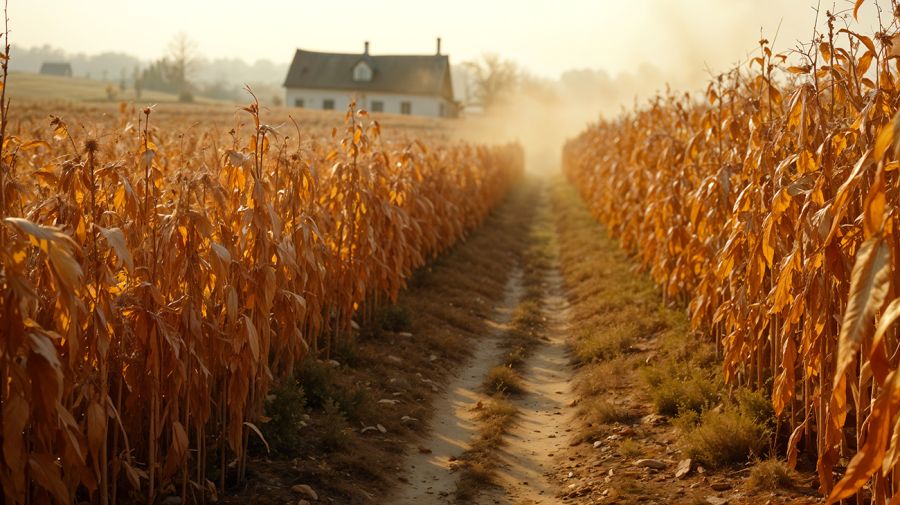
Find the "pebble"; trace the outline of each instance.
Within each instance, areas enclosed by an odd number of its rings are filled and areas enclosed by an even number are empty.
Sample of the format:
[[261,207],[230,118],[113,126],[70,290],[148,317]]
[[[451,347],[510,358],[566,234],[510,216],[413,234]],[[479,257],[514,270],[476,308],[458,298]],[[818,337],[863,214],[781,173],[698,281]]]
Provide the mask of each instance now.
[[692,467],[692,460],[689,458],[680,461],[676,469],[675,476],[676,478],[681,479],[686,478],[690,474]]
[[669,465],[663,461],[652,459],[641,459],[634,462],[634,466],[645,468],[650,468],[659,470],[664,469]]

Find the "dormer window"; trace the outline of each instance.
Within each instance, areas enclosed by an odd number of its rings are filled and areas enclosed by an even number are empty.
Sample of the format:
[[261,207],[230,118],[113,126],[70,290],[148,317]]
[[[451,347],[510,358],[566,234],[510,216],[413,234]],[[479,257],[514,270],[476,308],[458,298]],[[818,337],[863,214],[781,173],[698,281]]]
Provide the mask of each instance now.
[[368,82],[372,80],[373,72],[371,67],[364,61],[360,61],[353,69],[353,80],[359,82]]

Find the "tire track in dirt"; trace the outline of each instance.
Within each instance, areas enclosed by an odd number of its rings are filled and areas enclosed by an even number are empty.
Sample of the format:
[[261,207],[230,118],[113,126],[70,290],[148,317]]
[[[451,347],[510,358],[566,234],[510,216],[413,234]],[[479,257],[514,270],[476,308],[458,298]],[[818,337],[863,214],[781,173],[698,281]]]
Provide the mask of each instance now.
[[503,303],[496,310],[489,322],[492,332],[479,341],[471,359],[457,376],[446,387],[434,405],[434,415],[427,438],[419,443],[418,451],[409,456],[401,469],[405,474],[393,497],[385,502],[397,505],[435,505],[455,502],[456,474],[452,472],[451,466],[456,457],[468,449],[477,431],[477,421],[474,406],[487,398],[480,390],[487,372],[500,361],[504,351],[499,345],[504,332],[508,331],[513,309],[518,305],[523,293],[521,269],[516,269],[507,283]]
[[555,258],[549,269],[544,273],[542,311],[547,322],[543,342],[537,346],[523,368],[522,378],[524,394],[512,400],[519,412],[515,424],[504,439],[504,444],[497,452],[498,467],[497,478],[498,489],[487,490],[476,502],[480,505],[511,504],[520,505],[538,505],[559,503],[557,496],[560,485],[554,477],[555,468],[568,449],[575,410],[572,406],[575,398],[572,383],[574,373],[567,344],[569,303],[564,294],[563,280]]

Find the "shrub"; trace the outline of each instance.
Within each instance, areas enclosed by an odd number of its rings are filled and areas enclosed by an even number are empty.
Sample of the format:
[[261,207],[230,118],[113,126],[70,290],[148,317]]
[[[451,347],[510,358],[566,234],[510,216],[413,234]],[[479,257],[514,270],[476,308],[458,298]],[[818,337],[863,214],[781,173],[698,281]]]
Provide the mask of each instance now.
[[727,408],[720,411],[714,410],[705,412],[701,417],[700,424],[685,435],[685,448],[688,456],[710,467],[719,467],[746,462],[749,458],[760,455],[767,443],[767,430],[763,425],[750,417],[742,414],[737,408]]
[[327,400],[323,407],[323,415],[321,421],[321,435],[319,439],[319,444],[323,450],[332,451],[343,449],[347,446],[350,440],[349,432],[349,426],[345,415],[338,404],[332,400]]
[[664,415],[674,416],[688,409],[699,413],[718,399],[718,384],[706,376],[703,372],[696,371],[686,378],[681,378],[671,375],[652,375],[652,382],[648,382],[651,386],[650,394],[657,412]]
[[266,422],[261,424],[260,428],[272,452],[292,457],[298,455],[301,443],[302,420],[305,410],[306,401],[303,389],[297,383],[296,379],[291,379],[271,389],[265,407],[266,416],[270,419]]
[[375,406],[370,394],[365,388],[351,383],[346,375],[336,373],[335,369],[325,363],[312,359],[307,359],[301,367],[299,375],[299,383],[303,387],[307,406],[313,409],[324,409],[328,403],[332,402],[339,407],[348,419],[355,422],[371,420],[376,412]]

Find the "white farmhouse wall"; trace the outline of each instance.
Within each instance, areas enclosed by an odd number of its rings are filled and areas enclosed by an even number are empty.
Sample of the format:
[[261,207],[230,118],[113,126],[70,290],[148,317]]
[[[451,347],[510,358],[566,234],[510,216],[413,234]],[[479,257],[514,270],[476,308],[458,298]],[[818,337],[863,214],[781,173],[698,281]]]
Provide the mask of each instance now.
[[[286,105],[290,107],[296,107],[299,99],[303,101],[303,108],[322,110],[325,100],[333,100],[335,110],[345,111],[349,104],[352,97],[356,97],[358,106],[371,111],[371,104],[375,101],[381,101],[384,107],[382,112],[392,114],[401,114],[401,102],[409,102],[411,106],[411,115],[436,117],[449,116],[452,111],[452,104],[443,98],[411,95],[405,95],[385,93],[366,93],[362,94],[343,90],[323,90],[288,88],[286,92]],[[442,113],[441,104],[444,104]]]

